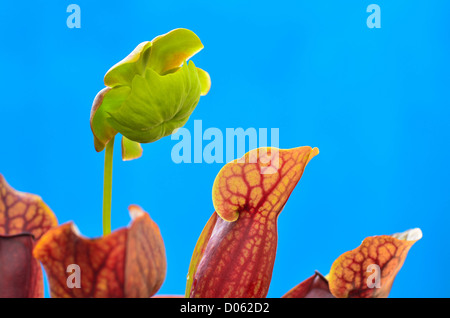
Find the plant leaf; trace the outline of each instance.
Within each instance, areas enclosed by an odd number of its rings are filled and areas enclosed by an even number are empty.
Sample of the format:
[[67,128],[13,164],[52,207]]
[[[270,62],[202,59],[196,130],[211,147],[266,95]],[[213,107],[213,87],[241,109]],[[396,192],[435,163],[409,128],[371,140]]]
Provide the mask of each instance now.
[[273,148],[263,148],[252,150],[243,157],[224,166],[217,176],[213,186],[213,203],[218,217],[213,216],[202,233],[198,242],[190,265],[186,295],[193,297],[230,297],[245,298],[266,296],[271,279],[277,244],[277,218],[302,175],[306,165],[318,152],[318,148],[301,147],[287,150],[281,150]]
[[[164,246],[158,227],[142,209],[134,205],[129,208],[133,221],[129,228],[124,228],[117,230],[106,236],[96,239],[88,239],[80,236],[72,223],[67,223],[46,233],[38,243],[33,252],[36,258],[42,262],[49,278],[50,288],[52,297],[68,297],[72,298],[87,297],[142,297],[147,298],[155,294],[160,287],[165,277],[166,269],[166,262]],[[71,264],[77,264],[80,268],[81,288],[69,288],[66,283],[69,276],[65,269]]]
[[17,191],[10,186],[6,181],[4,177],[0,173],[0,298],[9,297],[19,298],[28,297],[43,297],[44,293],[42,271],[39,262],[31,256],[35,240],[40,239],[43,234],[51,228],[57,225],[56,217],[50,209],[42,200],[39,196],[27,193]]
[[[383,298],[388,297],[395,278],[402,266],[409,250],[414,243],[422,237],[422,233],[420,229],[415,229],[392,235],[387,235],[375,236],[366,238],[358,248],[343,254],[333,263],[329,276],[329,282],[330,290],[335,297],[344,298]],[[379,266],[380,284],[378,288],[374,285],[378,270],[374,269],[373,265]],[[372,287],[370,289],[369,282]]]
[[138,297],[145,298],[153,296],[159,289],[164,281],[166,273],[166,257],[164,245],[158,226],[150,218],[138,205],[132,205],[128,208],[134,220],[128,232],[125,269],[125,297],[137,298]]
[[208,221],[201,234],[194,249],[193,255],[192,256],[188,274],[187,278],[187,282],[185,298],[189,298],[189,294],[191,290],[193,279],[195,277],[196,271],[200,261],[202,258],[209,240],[214,229],[217,219],[217,213],[214,212]]
[[32,255],[32,250],[35,242],[32,234],[18,234],[11,236],[4,236],[0,235],[0,298],[42,298],[44,294],[43,277],[41,268],[39,263]]
[[36,195],[17,191],[10,186],[6,181],[4,177],[0,173],[0,235],[8,236],[27,233],[32,235],[38,241],[42,235],[51,228],[57,226],[57,220],[54,214],[48,206],[42,201],[41,197]]
[[327,280],[320,273],[316,272],[315,274],[292,289],[281,298],[334,298],[334,297],[329,290],[329,285]]

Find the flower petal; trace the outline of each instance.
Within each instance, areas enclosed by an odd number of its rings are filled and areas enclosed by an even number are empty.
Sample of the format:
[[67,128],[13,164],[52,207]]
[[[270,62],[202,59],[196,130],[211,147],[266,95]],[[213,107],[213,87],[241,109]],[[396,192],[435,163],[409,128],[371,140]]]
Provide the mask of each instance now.
[[120,85],[131,86],[133,78],[136,74],[143,74],[148,61],[148,59],[151,49],[152,43],[148,41],[140,43],[126,58],[116,64],[108,70],[104,78],[104,82],[106,86],[112,88]]
[[302,175],[305,167],[309,160],[318,153],[317,148],[302,147],[288,150],[281,150],[273,148],[262,148],[251,151],[242,158],[225,165],[217,176],[213,186],[213,201],[218,217],[213,216],[208,223],[197,244],[189,272],[187,292],[191,297],[266,297],[271,279],[277,244],[277,218]]
[[151,41],[142,42],[125,58],[113,66],[106,74],[104,79],[105,85],[112,88],[120,85],[131,86],[134,75],[143,75],[146,68],[151,68],[157,73],[161,75],[165,74],[171,70],[180,67],[184,62],[203,49],[203,45],[197,35],[193,32],[189,30],[180,28],[171,31],[166,34],[158,36]]
[[[330,290],[335,297],[344,298],[383,298],[388,296],[395,278],[402,266],[409,250],[414,243],[422,237],[422,233],[420,229],[415,229],[392,235],[385,235],[369,237],[365,239],[359,247],[342,255],[333,263],[329,276],[329,280]],[[379,286],[376,285],[377,275],[379,279]]]
[[209,75],[210,74],[203,70],[204,69],[197,68],[199,78],[201,86],[201,96],[207,95],[211,87],[211,80]]
[[[211,79],[209,73],[200,68],[197,67],[197,70],[200,82],[201,90],[201,96],[203,96],[207,95],[211,87]],[[179,67],[172,69],[165,73],[163,74],[165,75],[174,73],[180,69],[182,67]]]
[[[84,297],[150,297],[155,294],[160,287],[165,277],[166,265],[164,245],[157,225],[150,219],[149,215],[136,206],[130,206],[130,213],[134,219],[130,227],[120,229],[104,237],[96,239],[89,239],[80,237],[72,223],[68,223],[49,231],[37,244],[33,253],[43,264],[48,276],[52,297],[69,297],[73,298]],[[79,266],[81,283],[80,288],[69,288],[67,282],[69,275],[66,271],[70,264],[75,264]]]
[[109,113],[120,107],[123,102],[127,99],[131,91],[129,87],[125,86],[121,86],[113,89],[107,87],[100,91],[95,98],[91,109],[90,120],[90,124],[94,137],[94,146],[97,152],[101,152],[109,141],[118,133],[108,122],[110,115]]
[[328,282],[320,273],[316,272],[315,274],[292,289],[281,298],[334,298],[334,297],[329,290]]
[[122,139],[122,159],[125,161],[133,160],[141,157],[143,152],[143,150],[141,144],[137,142],[135,142],[123,136]]
[[180,66],[186,61],[201,50],[204,47],[197,35],[193,32],[187,29],[180,28],[171,31],[163,35],[161,35],[152,40],[152,46],[148,64],[153,70],[159,74],[163,74],[170,70]]
[[35,240],[31,234],[19,234],[11,236],[0,236],[0,298],[41,298],[44,296],[43,277],[41,268],[39,262],[31,255]]

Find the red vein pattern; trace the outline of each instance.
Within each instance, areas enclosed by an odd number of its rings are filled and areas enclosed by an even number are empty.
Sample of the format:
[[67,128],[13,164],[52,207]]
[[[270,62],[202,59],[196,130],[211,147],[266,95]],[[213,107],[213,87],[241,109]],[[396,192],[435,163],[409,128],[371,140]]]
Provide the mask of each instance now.
[[[414,243],[422,237],[422,232],[418,229],[413,229],[400,234],[375,236],[366,238],[358,248],[343,254],[333,263],[329,276],[329,280],[330,290],[335,297],[344,298],[383,298],[388,297],[395,278],[402,266],[410,249]],[[369,265],[375,265],[379,266],[379,271],[380,283],[379,287],[374,286],[377,275],[376,269],[370,270]]]
[[0,173],[0,298],[12,297],[14,298],[43,297],[44,295],[42,270],[38,261],[32,257],[32,252],[35,242],[47,231],[51,228],[57,225],[56,217],[50,209],[42,200],[39,196],[32,194],[19,192],[12,188],[6,181],[4,177]]
[[31,233],[37,241],[46,231],[58,224],[55,216],[48,206],[42,200],[39,196],[32,194],[19,192],[10,187],[2,175],[0,173],[0,235],[6,236],[9,235],[15,235],[25,233]]
[[207,225],[208,231],[204,231],[198,242],[197,254],[191,263],[187,293],[192,297],[266,297],[271,279],[277,245],[277,218],[302,175],[305,167],[311,158],[318,154],[318,148],[300,147],[295,149],[283,150],[271,148],[262,148],[251,151],[242,158],[225,165],[219,173],[213,185],[213,202],[218,218],[212,217]]
[[[52,297],[77,298],[91,297],[95,298],[150,297],[156,293],[165,278],[166,264],[164,245],[157,225],[150,219],[149,215],[136,206],[130,206],[130,213],[135,216],[130,228],[120,229],[104,237],[96,239],[88,239],[79,236],[72,223],[68,223],[52,230],[45,234],[34,249],[34,254],[43,264],[49,278],[51,293]],[[80,274],[81,284],[80,288],[68,288],[67,280],[72,272],[66,273],[67,267],[72,264],[80,266]]]

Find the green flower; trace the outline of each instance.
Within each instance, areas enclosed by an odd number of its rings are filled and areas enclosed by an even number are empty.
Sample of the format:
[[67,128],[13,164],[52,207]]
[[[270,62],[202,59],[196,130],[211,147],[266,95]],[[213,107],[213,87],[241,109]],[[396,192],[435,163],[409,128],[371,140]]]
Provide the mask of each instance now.
[[192,31],[185,29],[176,29],[168,33],[157,37],[150,42],[144,42],[140,44],[124,59],[109,70],[106,74],[104,80],[106,87],[98,93],[94,101],[91,112],[91,128],[94,135],[94,148],[99,152],[103,150],[108,142],[118,133],[123,134],[122,147],[123,160],[128,160],[140,157],[142,149],[139,143],[148,143],[156,141],[171,134],[186,123],[199,101],[200,97],[207,94],[211,84],[209,74],[200,68],[196,68],[192,61],[185,62],[191,57],[201,50],[203,46],[199,38]]

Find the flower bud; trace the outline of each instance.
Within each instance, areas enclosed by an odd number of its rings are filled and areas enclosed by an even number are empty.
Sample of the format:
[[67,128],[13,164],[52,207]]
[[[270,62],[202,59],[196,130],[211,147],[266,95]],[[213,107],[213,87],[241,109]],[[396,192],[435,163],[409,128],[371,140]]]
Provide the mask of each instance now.
[[[156,141],[171,134],[186,123],[202,95],[206,95],[210,87],[210,79],[208,73],[196,67],[192,61],[185,62],[191,57],[201,50],[203,46],[200,40],[192,31],[185,29],[176,29],[166,34],[157,37],[150,42],[144,42],[140,44],[123,60],[111,68],[105,76],[104,80],[106,87],[98,93],[94,101],[91,112],[91,126],[94,136],[94,143],[96,151],[102,151],[106,145],[117,133],[121,133],[128,141],[121,143],[123,147],[136,147],[136,143],[148,143]],[[126,149],[123,153],[129,153]]]

